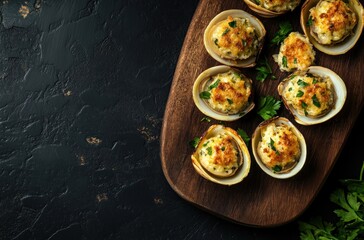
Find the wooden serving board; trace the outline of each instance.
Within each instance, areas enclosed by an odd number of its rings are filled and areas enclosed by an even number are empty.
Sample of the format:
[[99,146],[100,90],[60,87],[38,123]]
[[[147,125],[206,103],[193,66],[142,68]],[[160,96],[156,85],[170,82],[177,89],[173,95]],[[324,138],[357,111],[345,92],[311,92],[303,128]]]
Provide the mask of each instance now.
[[[175,72],[166,106],[161,136],[161,161],[164,174],[169,184],[177,194],[187,201],[211,213],[239,224],[261,227],[272,227],[285,224],[297,218],[311,204],[323,185],[334,165],[363,106],[364,92],[364,46],[363,35],[359,40],[354,48],[344,55],[334,56],[327,55],[316,50],[316,60],[315,64],[329,68],[342,77],[347,87],[347,98],[343,109],[333,119],[321,124],[309,126],[298,125],[283,105],[277,114],[286,117],[292,121],[306,138],[308,154],[307,161],[302,171],[293,178],[282,180],[272,178],[263,172],[254,160],[250,145],[248,146],[252,157],[252,163],[249,175],[244,181],[236,185],[228,186],[219,185],[206,180],[196,173],[192,165],[190,156],[194,150],[188,143],[195,137],[200,137],[210,125],[220,123],[215,120],[208,122],[200,122],[204,115],[195,107],[192,97],[192,88],[194,81],[201,72],[210,67],[220,64],[207,54],[203,44],[203,33],[210,20],[221,11],[231,9],[242,9],[258,17],[263,23],[267,30],[267,34],[264,47],[259,58],[266,56],[278,80],[268,80],[261,82],[255,81],[256,73],[255,68],[245,68],[241,69],[244,74],[253,79],[256,103],[260,96],[271,95],[278,99],[277,86],[280,81],[289,74],[280,71],[272,56],[279,51],[279,46],[269,47],[269,42],[279,28],[278,24],[284,20],[289,20],[293,26],[293,30],[303,33],[299,23],[300,12],[302,3],[292,12],[279,17],[269,19],[260,17],[250,10],[242,0],[200,0],[186,35]],[[251,136],[254,130],[263,119],[254,110],[241,119],[233,122],[225,122],[224,124],[235,129],[242,128]]]

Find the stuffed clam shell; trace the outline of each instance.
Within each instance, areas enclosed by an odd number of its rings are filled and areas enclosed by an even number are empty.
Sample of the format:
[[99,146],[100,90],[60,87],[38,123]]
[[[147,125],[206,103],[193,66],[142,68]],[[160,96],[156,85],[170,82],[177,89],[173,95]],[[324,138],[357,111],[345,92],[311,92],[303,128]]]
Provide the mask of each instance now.
[[200,139],[200,141],[194,152],[191,156],[193,166],[197,173],[206,179],[219,184],[226,185],[232,185],[241,182],[248,174],[250,170],[251,161],[248,149],[245,143],[234,129],[220,125],[211,125]]
[[305,34],[313,45],[320,51],[330,55],[338,55],[343,54],[350,50],[358,41],[363,30],[364,11],[361,3],[357,0],[350,0],[346,1],[342,0],[307,0],[302,7],[300,21],[301,26]]
[[213,58],[220,63],[225,65],[237,67],[252,67],[256,65],[256,61],[262,48],[266,33],[264,26],[261,21],[252,15],[242,10],[234,9],[221,12],[212,19],[204,31],[204,44],[205,48],[212,58]]
[[289,0],[291,1],[285,0],[244,0],[244,1],[251,10],[255,12],[259,15],[266,18],[271,18],[279,16],[293,10],[300,4],[301,0]]
[[297,71],[293,73],[285,79],[280,82],[277,89],[280,96],[281,96],[286,108],[291,112],[294,117],[296,122],[303,125],[310,125],[322,123],[334,117],[343,107],[346,99],[347,93],[346,87],[344,81],[334,72],[330,69],[318,66],[311,66],[305,71]]
[[204,114],[214,119],[224,121],[234,121],[244,116],[254,108],[252,80],[248,78],[237,69],[227,66],[220,65],[220,66],[211,67],[200,74],[195,81],[193,87],[193,93],[192,93],[194,102],[198,109]]
[[298,173],[303,167],[306,160],[307,152],[305,139],[298,129],[286,118],[278,116],[261,122],[255,130],[252,137],[252,150],[256,161],[259,166],[264,172],[273,177],[282,179],[292,177]]

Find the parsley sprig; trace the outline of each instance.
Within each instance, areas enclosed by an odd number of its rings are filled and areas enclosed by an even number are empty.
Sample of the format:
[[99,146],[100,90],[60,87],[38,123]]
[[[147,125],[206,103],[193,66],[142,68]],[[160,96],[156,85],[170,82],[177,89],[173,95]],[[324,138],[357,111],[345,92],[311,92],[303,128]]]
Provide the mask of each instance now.
[[293,31],[293,28],[290,22],[288,21],[284,21],[279,24],[279,29],[275,34],[273,38],[270,43],[270,46],[277,45],[278,45],[287,37],[289,33]]
[[275,79],[277,78],[272,74],[272,69],[270,66],[266,57],[264,57],[264,59],[260,61],[258,65],[255,69],[257,70],[256,80],[263,82],[264,81],[268,78]]
[[238,128],[237,132],[241,137],[246,144],[248,144],[251,139],[250,138],[248,135],[243,129],[239,128]]
[[338,218],[337,222],[332,223],[325,221],[320,217],[313,218],[308,222],[299,221],[300,235],[301,240],[318,240],[322,239],[339,240],[346,239],[344,240],[364,239],[364,182],[363,178],[364,166],[364,161],[360,173],[359,180],[355,179],[349,179],[341,180],[342,186],[331,193],[330,197],[330,201],[336,204],[339,208],[334,210],[334,212]]
[[277,111],[280,109],[281,105],[281,101],[276,99],[272,96],[267,96],[263,97],[260,97],[259,99],[258,106],[258,110],[257,114],[261,116],[264,120],[267,120],[277,115]]

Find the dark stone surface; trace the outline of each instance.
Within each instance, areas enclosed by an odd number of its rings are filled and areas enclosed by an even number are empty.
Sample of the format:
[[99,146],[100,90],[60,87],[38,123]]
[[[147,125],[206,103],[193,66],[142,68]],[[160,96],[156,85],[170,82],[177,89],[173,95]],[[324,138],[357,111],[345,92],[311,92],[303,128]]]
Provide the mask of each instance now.
[[[309,209],[296,221],[285,226],[271,229],[256,229],[228,222],[205,212],[184,201],[170,188],[162,172],[159,155],[159,137],[165,106],[178,57],[188,26],[198,2],[194,0],[181,1],[173,0],[148,1],[140,0],[81,0],[47,1],[43,0],[17,1],[1,1],[0,50],[0,239],[226,239],[299,239],[298,220],[305,220],[318,214],[325,215],[330,206],[327,196],[340,178],[355,177],[363,159],[359,156],[360,142],[354,141],[361,133],[357,124],[344,150],[324,187]],[[362,115],[358,123],[364,122]]]

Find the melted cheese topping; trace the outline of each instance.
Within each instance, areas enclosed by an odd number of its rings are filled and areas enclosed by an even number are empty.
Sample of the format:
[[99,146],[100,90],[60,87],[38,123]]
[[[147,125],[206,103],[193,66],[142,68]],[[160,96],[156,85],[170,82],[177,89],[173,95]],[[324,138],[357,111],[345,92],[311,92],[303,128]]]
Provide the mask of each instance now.
[[332,108],[334,104],[334,92],[333,85],[331,81],[328,77],[323,77],[306,73],[303,75],[291,76],[291,79],[285,87],[282,93],[282,97],[285,99],[286,103],[290,105],[297,110],[298,114],[307,116],[316,117],[321,116],[328,112]]
[[299,140],[289,126],[283,124],[277,125],[273,122],[266,126],[261,129],[261,135],[262,139],[258,144],[258,153],[262,161],[267,167],[271,169],[275,172],[280,172],[290,168],[296,164],[299,158],[301,153]]
[[227,19],[222,21],[215,26],[212,30],[211,36],[216,48],[217,53],[223,58],[235,60],[239,60],[246,59],[257,54],[259,45],[258,37],[254,26],[250,23],[249,19],[241,18],[234,18],[230,16]]
[[238,168],[241,163],[240,159],[241,155],[235,142],[233,138],[225,133],[221,133],[217,135],[208,139],[203,143],[199,153],[199,157],[201,165],[210,172],[216,175],[223,176],[229,176],[233,174]]
[[351,34],[353,29],[357,23],[357,18],[354,12],[347,3],[341,0],[321,0],[317,5],[310,10],[310,18],[308,18],[312,20],[311,30],[311,34],[315,35],[318,42],[322,44],[329,45],[342,40],[346,37]]
[[302,70],[306,69],[314,63],[315,57],[315,52],[313,49],[312,45],[308,40],[308,39],[298,32],[291,32],[285,39],[281,45],[280,48],[279,54],[273,56],[275,60],[278,64],[281,70],[284,71],[291,72],[295,70]]
[[290,10],[292,11],[293,10],[299,5],[300,1],[301,0],[253,0],[256,4],[266,9],[277,12],[284,12]]
[[241,112],[247,107],[250,95],[251,95],[251,87],[244,78],[244,76],[233,70],[227,72],[216,75],[212,77],[209,82],[206,86],[208,88],[205,90],[210,92],[210,97],[207,101],[210,107],[215,111],[227,114],[236,114]]

